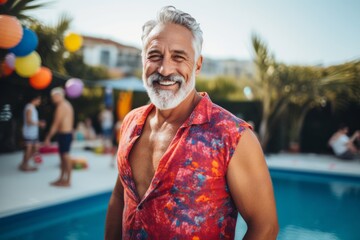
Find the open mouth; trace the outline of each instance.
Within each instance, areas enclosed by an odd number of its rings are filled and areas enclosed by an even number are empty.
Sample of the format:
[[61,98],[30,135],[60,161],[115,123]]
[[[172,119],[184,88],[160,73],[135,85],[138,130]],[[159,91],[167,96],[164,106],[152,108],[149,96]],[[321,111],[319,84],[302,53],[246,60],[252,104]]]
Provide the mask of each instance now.
[[164,80],[157,81],[158,84],[162,86],[171,86],[177,84],[175,83],[179,83],[177,81],[165,80]]

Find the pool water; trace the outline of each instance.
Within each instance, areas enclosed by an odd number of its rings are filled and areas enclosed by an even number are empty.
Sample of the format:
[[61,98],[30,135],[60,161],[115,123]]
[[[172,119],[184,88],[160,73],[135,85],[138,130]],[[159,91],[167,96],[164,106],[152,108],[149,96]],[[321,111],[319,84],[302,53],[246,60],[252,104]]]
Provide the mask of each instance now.
[[[272,170],[271,175],[273,181],[280,227],[279,240],[313,240],[335,240],[339,239],[344,240],[360,239],[360,179],[311,174],[294,173]],[[107,204],[111,193],[104,193],[98,195],[70,202],[0,219],[0,239],[7,240],[23,239],[46,240],[51,239],[80,240],[103,239]],[[246,223],[239,217],[236,233],[236,239],[241,239],[246,230]]]
[[271,171],[274,188],[277,207],[279,222],[281,228],[278,239],[286,239],[295,240],[300,239],[313,240],[335,240],[339,239],[344,240],[360,239],[360,226],[359,222],[360,214],[360,179],[311,174],[303,174],[291,173],[283,171]]

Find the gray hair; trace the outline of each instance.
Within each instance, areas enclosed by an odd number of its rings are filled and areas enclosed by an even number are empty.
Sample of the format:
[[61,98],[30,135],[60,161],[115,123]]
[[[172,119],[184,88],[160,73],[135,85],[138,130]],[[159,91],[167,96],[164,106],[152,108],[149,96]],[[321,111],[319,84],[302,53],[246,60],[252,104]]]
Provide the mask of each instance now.
[[143,46],[142,53],[144,57],[144,49],[147,43],[148,36],[153,29],[159,24],[163,24],[170,23],[178,24],[185,27],[190,30],[194,38],[193,43],[195,54],[195,60],[200,56],[202,48],[203,39],[202,35],[202,31],[200,28],[200,24],[189,14],[181,11],[172,6],[166,6],[161,9],[158,13],[156,20],[151,20],[145,23],[142,28],[143,32],[142,33],[142,40]]
[[51,96],[58,94],[62,95],[63,97],[65,93],[63,88],[59,87],[56,87],[52,89],[50,93]]

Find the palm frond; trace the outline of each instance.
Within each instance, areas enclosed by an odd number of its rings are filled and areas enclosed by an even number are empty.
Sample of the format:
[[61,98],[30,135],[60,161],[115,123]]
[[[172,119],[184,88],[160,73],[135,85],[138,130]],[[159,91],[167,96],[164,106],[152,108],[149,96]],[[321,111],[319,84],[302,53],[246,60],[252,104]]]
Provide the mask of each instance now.
[[0,14],[5,14],[14,16],[21,20],[32,19],[32,17],[28,16],[25,12],[32,10],[41,8],[48,5],[53,2],[46,1],[48,2],[38,2],[42,0],[10,0],[0,9]]

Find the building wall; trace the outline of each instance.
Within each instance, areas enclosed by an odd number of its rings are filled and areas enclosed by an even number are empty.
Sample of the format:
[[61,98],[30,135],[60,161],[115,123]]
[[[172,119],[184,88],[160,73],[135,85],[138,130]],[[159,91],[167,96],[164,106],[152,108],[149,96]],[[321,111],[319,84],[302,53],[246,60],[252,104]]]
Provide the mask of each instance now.
[[217,60],[205,57],[203,61],[203,66],[201,72],[202,76],[211,78],[214,77],[221,75],[222,76],[229,76],[237,78],[244,77],[252,78],[255,74],[255,70],[253,62],[250,60]]
[[89,38],[85,37],[85,40],[83,46],[83,55],[85,63],[94,66],[103,66],[108,68],[112,72],[118,72],[124,74],[130,74],[141,68],[141,64],[140,49],[128,46],[122,45],[113,41],[104,39],[96,38]]

